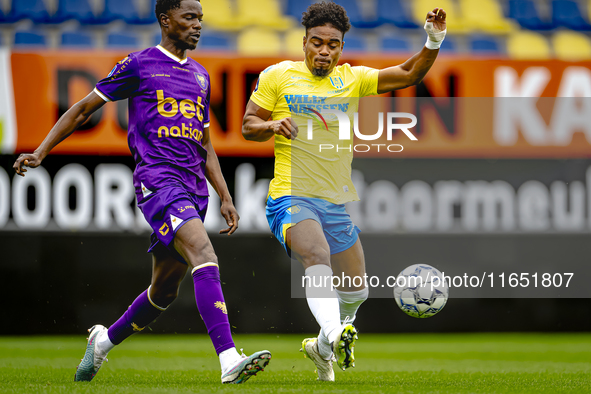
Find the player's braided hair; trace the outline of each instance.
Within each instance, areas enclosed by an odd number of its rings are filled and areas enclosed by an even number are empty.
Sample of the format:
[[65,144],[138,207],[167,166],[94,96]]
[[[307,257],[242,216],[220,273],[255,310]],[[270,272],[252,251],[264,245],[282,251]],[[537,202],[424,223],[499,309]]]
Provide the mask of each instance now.
[[[156,17],[160,24],[160,14],[166,14],[168,11],[180,8],[182,0],[157,0],[156,2],[155,9],[155,13]],[[196,0],[199,1],[201,0]]]
[[342,32],[343,36],[351,27],[346,11],[342,6],[337,4],[332,1],[323,1],[323,2],[312,4],[308,8],[302,15],[302,24],[305,28],[307,33],[310,28],[321,26],[328,24],[332,25],[333,27]]

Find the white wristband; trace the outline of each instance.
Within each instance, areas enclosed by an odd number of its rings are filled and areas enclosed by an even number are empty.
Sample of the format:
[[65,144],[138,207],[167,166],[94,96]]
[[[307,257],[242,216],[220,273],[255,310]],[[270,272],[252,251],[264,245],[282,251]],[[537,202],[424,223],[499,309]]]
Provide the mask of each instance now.
[[446,29],[442,31],[435,28],[432,22],[426,22],[424,28],[428,36],[427,41],[425,45],[428,49],[432,50],[439,49],[446,35],[447,30]]
[[428,49],[433,50],[439,49],[443,41],[443,38],[442,40],[437,42],[430,39],[432,38],[428,37],[425,45]]

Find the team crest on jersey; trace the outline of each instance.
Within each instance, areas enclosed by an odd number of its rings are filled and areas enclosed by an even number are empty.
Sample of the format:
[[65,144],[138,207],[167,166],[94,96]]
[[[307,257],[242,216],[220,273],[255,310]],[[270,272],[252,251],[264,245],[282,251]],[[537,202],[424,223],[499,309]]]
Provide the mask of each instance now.
[[339,89],[341,89],[345,86],[341,77],[329,77],[331,83],[334,88]]
[[204,90],[206,90],[208,85],[207,84],[207,80],[205,76],[199,73],[195,72],[194,74],[197,81],[200,87]]

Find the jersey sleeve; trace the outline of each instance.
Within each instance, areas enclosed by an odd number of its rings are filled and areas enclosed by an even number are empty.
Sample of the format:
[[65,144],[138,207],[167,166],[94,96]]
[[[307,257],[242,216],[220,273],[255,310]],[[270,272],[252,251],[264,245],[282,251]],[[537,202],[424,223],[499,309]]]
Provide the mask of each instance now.
[[138,62],[137,58],[130,55],[116,64],[107,77],[98,82],[94,90],[94,92],[106,101],[116,101],[128,98],[139,89],[140,81],[140,76]]
[[275,108],[276,103],[278,99],[277,94],[278,77],[277,72],[277,65],[267,67],[260,75],[255,88],[251,96],[251,100],[260,107],[272,112]]
[[377,95],[378,81],[379,70],[373,68],[362,66],[357,66],[351,68],[359,85],[359,96],[362,97],[373,95]]

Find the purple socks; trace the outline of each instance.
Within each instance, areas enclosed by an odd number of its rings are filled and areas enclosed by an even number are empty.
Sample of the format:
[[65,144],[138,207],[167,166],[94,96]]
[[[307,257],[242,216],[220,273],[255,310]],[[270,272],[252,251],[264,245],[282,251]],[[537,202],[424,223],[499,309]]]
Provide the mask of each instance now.
[[214,263],[207,263],[195,268],[192,272],[194,282],[196,303],[199,311],[208,331],[208,333],[218,355],[225,350],[235,347],[232,338],[224,297],[222,292],[218,265]]
[[150,301],[148,294],[149,289],[138,296],[123,315],[112,325],[109,327],[108,332],[109,340],[115,345],[119,344],[128,337],[136,332],[142,331],[145,327],[156,319],[166,308],[162,308],[155,305]]
[[[218,355],[222,352],[235,347],[233,342],[224,298],[221,287],[218,265],[214,263],[206,263],[194,269],[192,273],[195,289],[196,304],[207,329],[212,342]],[[153,304],[149,298],[148,289],[138,296],[123,315],[108,329],[108,336],[113,345],[117,345],[136,332],[140,332],[153,321],[166,309]]]

